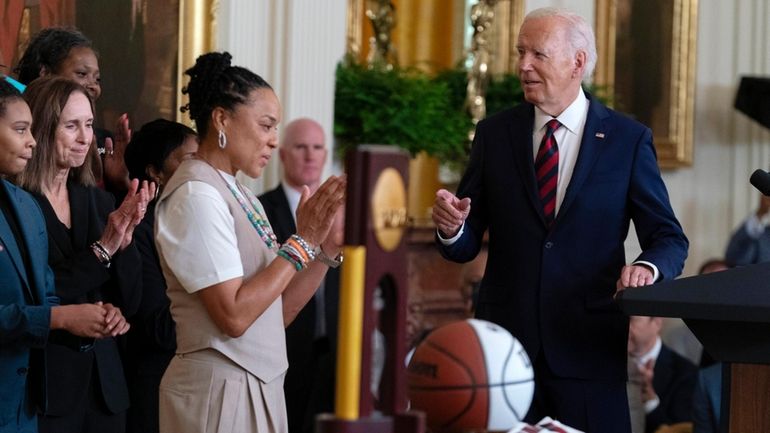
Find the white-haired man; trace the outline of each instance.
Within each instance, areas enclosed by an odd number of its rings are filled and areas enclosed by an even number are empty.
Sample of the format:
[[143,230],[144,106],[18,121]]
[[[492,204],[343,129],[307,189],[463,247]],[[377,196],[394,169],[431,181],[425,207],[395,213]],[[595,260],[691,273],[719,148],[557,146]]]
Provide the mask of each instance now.
[[[613,300],[617,291],[676,277],[682,269],[689,245],[673,212],[657,164],[650,129],[607,108],[581,88],[582,79],[590,77],[597,58],[593,31],[582,17],[562,9],[543,8],[526,15],[517,40],[519,74],[526,102],[480,121],[477,126],[470,161],[456,196],[445,190],[438,191],[432,217],[439,230],[437,243],[446,259],[461,262],[472,260],[481,248],[485,230],[489,231],[487,268],[480,287],[476,316],[502,325],[521,341],[535,365],[535,399],[526,418],[530,423],[548,415],[578,429],[593,433],[622,433],[631,431],[626,393],[628,320]],[[627,266],[623,246],[632,219],[642,248],[642,254]]]
[[[327,274],[326,279],[313,298],[302,310],[286,331],[286,339],[289,367],[284,384],[290,433],[309,433],[313,431],[315,414],[333,411],[339,274],[338,269],[331,268]],[[319,187],[328,151],[323,128],[316,121],[306,118],[301,118],[291,122],[285,127],[279,150],[279,154],[283,167],[283,179],[280,185],[259,197],[279,242],[283,242],[296,231],[295,214],[303,186],[307,186],[312,194]]]

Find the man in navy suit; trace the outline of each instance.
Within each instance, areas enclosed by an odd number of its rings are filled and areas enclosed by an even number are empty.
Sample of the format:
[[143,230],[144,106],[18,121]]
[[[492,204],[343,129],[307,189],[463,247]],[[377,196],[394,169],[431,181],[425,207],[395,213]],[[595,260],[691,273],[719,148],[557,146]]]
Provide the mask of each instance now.
[[[650,129],[609,109],[582,90],[581,81],[591,76],[597,58],[593,31],[582,17],[561,9],[549,8],[534,10],[524,20],[518,38],[518,71],[527,102],[484,119],[477,125],[471,157],[456,196],[445,190],[438,190],[432,218],[438,229],[437,242],[445,258],[464,263],[476,257],[488,229],[488,261],[480,289],[476,316],[502,325],[521,341],[535,365],[535,398],[526,419],[531,424],[548,415],[582,431],[616,433],[631,431],[626,391],[628,318],[621,313],[614,300],[617,291],[675,277],[681,272],[689,244],[672,210],[657,163]],[[632,220],[643,252],[627,266],[624,244]]]
[[[315,416],[321,412],[333,412],[338,300],[339,296],[339,270],[331,267],[323,283],[314,296],[286,329],[287,354],[289,365],[284,384],[290,433],[309,433],[314,431]],[[283,182],[274,189],[259,197],[279,242],[283,242],[296,232],[295,216],[302,188],[306,185],[313,193],[320,185],[328,151],[325,142],[325,135],[321,125],[312,119],[300,118],[289,123],[285,128],[279,152],[284,171]]]
[[[0,432],[37,432],[36,407],[45,408],[45,369],[42,348],[46,345],[50,329],[63,329],[81,337],[99,338],[110,334],[112,322],[103,306],[93,304],[58,306],[58,299],[54,294],[54,281],[52,272],[48,265],[48,236],[40,207],[30,194],[0,178]],[[15,88],[0,78],[0,177],[12,176],[23,170],[36,144],[30,132],[32,118],[29,108]]]

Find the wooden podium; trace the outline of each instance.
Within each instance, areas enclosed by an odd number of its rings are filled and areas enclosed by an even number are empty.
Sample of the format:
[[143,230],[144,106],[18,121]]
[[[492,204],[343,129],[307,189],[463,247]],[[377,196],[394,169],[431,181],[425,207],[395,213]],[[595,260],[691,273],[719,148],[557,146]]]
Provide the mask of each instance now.
[[618,296],[621,307],[626,314],[682,318],[703,345],[705,350],[716,360],[732,364],[730,370],[724,369],[729,376],[729,387],[723,385],[722,400],[722,433],[770,433],[770,262],[714,273],[659,283],[651,286],[626,290]]

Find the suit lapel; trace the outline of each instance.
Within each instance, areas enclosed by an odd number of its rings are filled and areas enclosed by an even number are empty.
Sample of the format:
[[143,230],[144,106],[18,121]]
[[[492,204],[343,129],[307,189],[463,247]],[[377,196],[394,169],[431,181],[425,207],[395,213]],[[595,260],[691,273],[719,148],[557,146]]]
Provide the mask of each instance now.
[[663,345],[654,365],[653,384],[653,388],[657,391],[661,393],[665,391],[672,378],[673,366],[672,368],[673,360],[672,353]]
[[50,202],[44,195],[37,195],[35,196],[39,203],[45,219],[49,238],[49,255],[53,251],[58,251],[58,256],[70,256],[72,253],[72,247],[68,232],[64,228]]
[[296,231],[294,217],[291,212],[290,205],[280,183],[278,187],[262,196],[261,201],[270,203],[271,212],[267,212],[269,221],[278,239],[282,243]]
[[[0,211],[0,245],[7,251],[16,270],[24,284],[32,300],[39,298],[32,294],[27,274],[21,254],[20,250],[9,224],[3,212]],[[4,180],[1,187],[5,188],[11,210],[16,216],[17,224],[21,233],[20,234],[27,243],[27,246],[30,247],[29,241],[30,237],[26,232],[27,224],[23,224],[23,215],[20,215],[19,202],[15,194],[6,186]]]
[[88,230],[93,225],[90,221],[92,212],[90,212],[91,204],[89,200],[87,189],[75,184],[68,184],[71,219],[73,221],[71,230],[72,236],[71,246],[76,250],[81,250],[87,247],[89,236]]
[[539,215],[542,222],[545,226],[545,220],[542,207],[537,190],[537,181],[534,166],[533,142],[532,139],[534,119],[534,106],[528,103],[524,103],[519,106],[520,109],[514,111],[514,118],[510,125],[509,133],[511,138],[512,151],[514,155],[514,160],[518,168],[522,183],[526,189],[528,198],[535,212]]
[[280,215],[278,223],[284,233],[288,233],[286,236],[287,238],[296,231],[294,220],[294,216],[292,214],[288,200],[280,185],[279,186],[280,190],[280,194],[277,194],[278,198],[280,201],[278,208]]
[[[33,254],[33,249],[37,249],[41,241],[41,237],[40,232],[34,232],[35,229],[39,230],[43,227],[26,223],[19,226],[28,250],[30,271],[29,277],[32,281],[32,285],[28,285],[28,290],[37,304],[42,304],[42,300],[46,297],[45,289],[46,285],[45,280],[45,270],[48,265],[48,255]],[[27,216],[27,211],[20,206],[21,200],[16,196],[22,191],[17,188],[12,201],[16,209],[17,218],[22,222]],[[48,239],[47,235],[42,238],[42,242],[45,242],[47,248]]]
[[8,222],[3,212],[0,212],[0,245],[8,254],[21,279],[28,288],[29,284],[23,262],[18,245]]
[[607,128],[605,120],[609,115],[606,108],[593,99],[590,94],[586,94],[590,104],[582,138],[578,156],[574,170],[556,219],[557,223],[566,212],[574,201],[580,189],[589,175],[603,147],[607,145],[611,137]]

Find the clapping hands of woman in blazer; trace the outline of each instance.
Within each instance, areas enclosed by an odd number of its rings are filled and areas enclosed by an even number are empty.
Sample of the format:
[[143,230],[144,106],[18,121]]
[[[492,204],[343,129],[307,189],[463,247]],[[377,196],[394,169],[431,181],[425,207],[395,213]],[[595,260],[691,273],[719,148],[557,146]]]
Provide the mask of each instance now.
[[[97,303],[106,309],[107,331],[112,338],[124,334],[130,329],[127,320],[138,307],[140,299],[141,258],[132,243],[133,230],[143,217],[149,200],[156,193],[154,184],[134,180],[123,203],[115,211],[112,196],[96,187],[88,159],[97,157],[93,144],[93,109],[87,91],[77,83],[60,77],[36,79],[27,89],[24,95],[32,111],[33,122],[32,131],[37,143],[37,149],[24,171],[17,178],[17,183],[34,194],[39,203],[46,221],[49,238],[49,263],[54,272],[57,294],[63,304]],[[121,432],[125,430],[125,411],[128,406],[128,394],[117,344],[114,338],[98,340],[84,339],[66,332],[58,332],[50,338],[45,352],[48,371],[47,405],[40,420],[40,430],[63,432],[83,430]]]
[[52,330],[65,330],[72,335],[87,338],[103,338],[109,336],[107,314],[104,306],[91,303],[72,305],[59,305],[59,300],[54,293],[54,281],[48,262],[48,240],[45,221],[38,205],[30,194],[4,179],[15,175],[24,169],[32,155],[36,144],[31,132],[32,116],[28,106],[17,89],[0,78],[0,384],[0,432],[37,431],[37,409],[45,407],[45,366],[42,355]]

